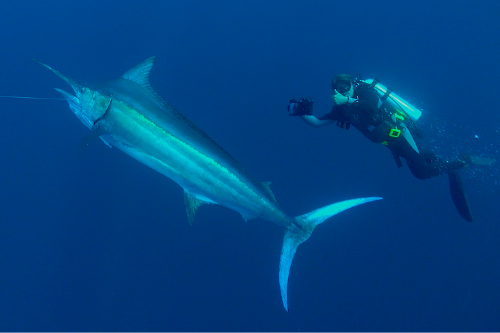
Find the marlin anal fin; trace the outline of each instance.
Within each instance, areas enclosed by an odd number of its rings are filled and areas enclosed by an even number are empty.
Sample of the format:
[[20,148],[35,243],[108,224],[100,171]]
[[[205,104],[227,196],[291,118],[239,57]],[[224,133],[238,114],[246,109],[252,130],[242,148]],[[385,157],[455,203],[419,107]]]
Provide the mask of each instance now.
[[193,225],[194,219],[199,208],[203,203],[202,201],[197,199],[196,197],[189,193],[190,192],[185,191],[184,194],[184,199],[188,221],[190,225]]
[[320,224],[329,218],[347,209],[369,202],[382,199],[378,197],[371,197],[367,198],[359,198],[335,203],[318,209],[303,215],[295,217],[296,222],[304,228],[300,229],[294,226],[285,231],[284,239],[280,258],[279,281],[283,305],[287,312],[288,310],[287,299],[287,288],[290,269],[292,262],[298,246],[309,238],[316,226]]
[[204,204],[212,204],[216,203],[208,199],[198,196],[194,195],[191,193],[185,190],[184,193],[184,199],[188,221],[190,225],[193,225],[194,220],[197,212],[200,206]]

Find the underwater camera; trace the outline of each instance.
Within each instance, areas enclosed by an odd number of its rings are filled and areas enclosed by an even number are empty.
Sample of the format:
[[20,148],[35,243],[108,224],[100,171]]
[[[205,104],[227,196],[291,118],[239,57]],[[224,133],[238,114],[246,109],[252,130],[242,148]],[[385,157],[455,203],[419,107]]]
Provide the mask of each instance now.
[[312,115],[313,111],[313,99],[311,98],[307,99],[303,98],[299,100],[298,101],[294,99],[290,100],[290,103],[288,107],[288,111],[290,116],[307,115]]

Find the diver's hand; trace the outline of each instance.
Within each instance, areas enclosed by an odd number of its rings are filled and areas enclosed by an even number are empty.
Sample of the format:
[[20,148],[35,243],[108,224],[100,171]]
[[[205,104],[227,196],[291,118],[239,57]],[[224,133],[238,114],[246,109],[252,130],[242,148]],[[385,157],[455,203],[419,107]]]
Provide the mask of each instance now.
[[346,104],[349,100],[349,98],[348,97],[343,95],[339,93],[335,90],[335,94],[332,97],[333,103],[338,106],[341,105]]
[[348,130],[350,127],[350,123],[345,121],[337,121],[336,125],[343,129],[344,129]]

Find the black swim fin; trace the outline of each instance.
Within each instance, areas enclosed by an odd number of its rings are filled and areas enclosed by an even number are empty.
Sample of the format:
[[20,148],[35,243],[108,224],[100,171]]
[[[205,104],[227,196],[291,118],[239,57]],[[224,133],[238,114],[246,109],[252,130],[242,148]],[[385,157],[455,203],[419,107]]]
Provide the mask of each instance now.
[[463,183],[457,171],[449,171],[448,173],[450,184],[450,190],[453,202],[457,210],[461,217],[470,222],[474,221],[473,220],[472,216],[468,202],[467,195],[466,195]]
[[491,166],[498,161],[495,160],[497,159],[485,157],[471,156],[470,155],[471,164],[475,165],[484,166]]

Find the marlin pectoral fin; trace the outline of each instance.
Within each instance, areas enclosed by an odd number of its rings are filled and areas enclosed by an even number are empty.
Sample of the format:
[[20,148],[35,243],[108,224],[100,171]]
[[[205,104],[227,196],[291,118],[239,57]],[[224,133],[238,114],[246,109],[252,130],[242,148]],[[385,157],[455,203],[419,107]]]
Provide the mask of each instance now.
[[[97,139],[101,136],[105,134],[109,134],[102,128],[97,128],[91,131],[91,133],[83,138],[79,146],[79,150],[82,151],[93,141]],[[104,142],[109,146],[109,145],[105,140]]]

